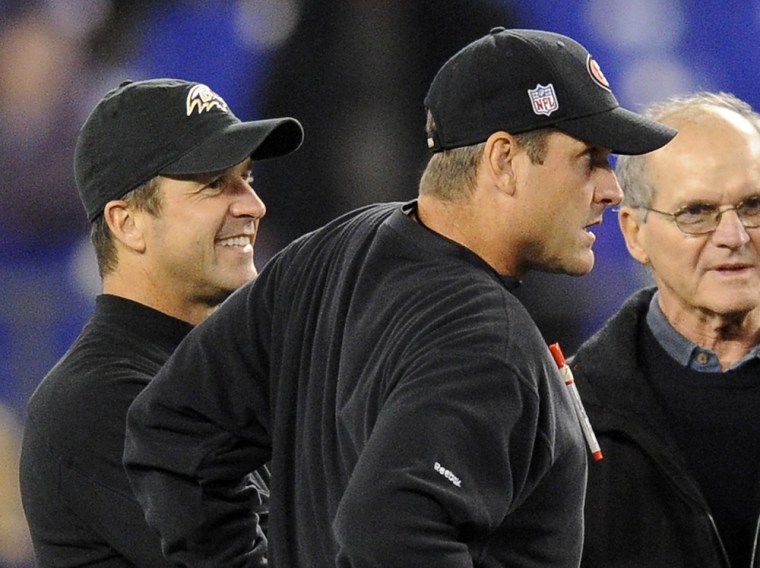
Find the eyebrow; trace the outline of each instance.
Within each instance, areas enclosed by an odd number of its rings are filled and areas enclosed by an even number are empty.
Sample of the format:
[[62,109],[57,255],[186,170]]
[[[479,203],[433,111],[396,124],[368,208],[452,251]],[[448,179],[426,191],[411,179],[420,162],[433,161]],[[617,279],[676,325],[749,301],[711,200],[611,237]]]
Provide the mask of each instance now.
[[749,199],[760,197],[760,190],[759,190],[743,196],[736,200],[729,203],[721,203],[721,201],[704,198],[697,198],[681,201],[676,207],[676,212],[686,206],[698,204],[718,207],[722,205],[738,205]]

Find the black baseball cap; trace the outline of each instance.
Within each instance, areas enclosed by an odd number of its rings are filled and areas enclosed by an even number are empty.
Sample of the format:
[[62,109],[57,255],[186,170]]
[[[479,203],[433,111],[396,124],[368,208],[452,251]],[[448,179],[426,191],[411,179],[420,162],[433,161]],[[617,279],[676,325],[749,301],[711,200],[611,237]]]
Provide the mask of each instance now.
[[90,221],[99,216],[108,202],[121,197],[157,175],[184,175],[219,171],[232,167],[250,156],[254,161],[285,155],[297,149],[303,141],[303,128],[294,118],[279,118],[242,122],[231,111],[223,99],[204,84],[168,78],[140,81],[127,81],[107,93],[93,110],[80,131],[75,150],[74,171],[80,197]]
[[545,127],[553,127],[588,143],[609,149],[618,154],[643,154],[661,147],[675,136],[676,130],[620,107],[598,64],[584,47],[571,38],[552,32],[499,27],[462,49],[445,63],[434,78],[425,100],[425,106],[432,113],[436,131],[428,133],[428,147],[433,152],[480,143],[500,129],[515,135]]

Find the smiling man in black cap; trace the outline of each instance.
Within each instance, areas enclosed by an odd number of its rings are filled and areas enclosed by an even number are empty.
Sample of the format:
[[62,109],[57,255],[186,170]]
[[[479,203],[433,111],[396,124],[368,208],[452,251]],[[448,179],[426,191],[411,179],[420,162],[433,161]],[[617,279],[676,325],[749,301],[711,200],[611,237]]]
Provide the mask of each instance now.
[[[153,568],[170,565],[161,552],[159,539],[145,523],[142,511],[134,499],[122,466],[126,409],[193,326],[204,319],[235,290],[255,276],[254,244],[266,207],[252,187],[251,162],[291,153],[302,143],[302,126],[291,117],[241,123],[221,97],[205,85],[168,78],[125,83],[107,94],[91,113],[80,133],[75,154],[75,178],[89,220],[102,283],[94,314],[73,346],[45,378],[30,399],[22,450],[21,479],[22,496],[39,567],[88,566]],[[267,468],[263,467],[248,477],[246,497],[252,509],[266,515],[268,508]],[[259,558],[265,556],[265,540],[261,532],[251,544]]]
[[421,178],[417,201],[371,205],[340,218],[283,249],[255,281],[244,286],[187,337],[153,382],[137,397],[129,412],[125,464],[136,495],[163,540],[165,552],[181,566],[248,566],[257,528],[237,500],[245,473],[271,460],[273,481],[268,531],[270,567],[577,567],[581,556],[586,459],[582,433],[565,386],[535,324],[510,291],[529,269],[583,275],[594,266],[592,226],[601,222],[604,209],[621,201],[622,193],[608,161],[609,153],[644,153],[668,143],[676,131],[620,108],[597,63],[583,47],[566,36],[537,31],[496,29],[453,56],[436,75],[425,102],[428,110],[427,143],[433,154]]

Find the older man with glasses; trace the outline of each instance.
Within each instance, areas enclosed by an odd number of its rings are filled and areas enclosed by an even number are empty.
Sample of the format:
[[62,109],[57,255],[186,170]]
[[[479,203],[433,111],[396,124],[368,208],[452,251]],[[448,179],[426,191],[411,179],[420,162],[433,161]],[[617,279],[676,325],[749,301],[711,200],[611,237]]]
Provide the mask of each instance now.
[[625,196],[618,218],[631,256],[650,269],[657,286],[637,292],[576,355],[571,366],[605,459],[590,466],[586,514],[586,538],[583,567],[645,566],[651,567],[757,567],[760,502],[760,227],[760,137],[758,117],[747,104],[726,93],[700,93],[658,104],[647,113],[649,117],[679,129],[672,143],[646,155],[619,158],[617,171]]

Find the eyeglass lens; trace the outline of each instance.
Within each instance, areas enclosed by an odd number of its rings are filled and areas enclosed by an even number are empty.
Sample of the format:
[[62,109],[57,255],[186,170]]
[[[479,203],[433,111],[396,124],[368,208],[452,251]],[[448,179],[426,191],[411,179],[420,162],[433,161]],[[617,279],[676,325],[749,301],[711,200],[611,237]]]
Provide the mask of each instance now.
[[748,197],[736,206],[721,208],[714,204],[697,203],[688,205],[673,215],[675,221],[684,232],[695,234],[710,232],[717,228],[724,213],[731,210],[735,210],[744,227],[749,228],[760,227],[760,195]]

